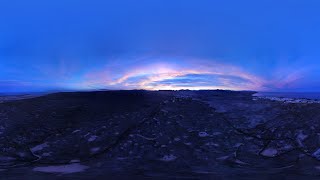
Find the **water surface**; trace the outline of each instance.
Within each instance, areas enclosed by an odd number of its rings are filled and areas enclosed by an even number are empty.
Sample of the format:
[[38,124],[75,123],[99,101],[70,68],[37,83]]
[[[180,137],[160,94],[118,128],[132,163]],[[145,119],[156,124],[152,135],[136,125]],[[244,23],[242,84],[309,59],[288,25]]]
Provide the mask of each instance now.
[[259,92],[255,94],[253,95],[255,96],[272,97],[276,97],[293,98],[298,98],[309,99],[313,99],[320,100],[320,92]]

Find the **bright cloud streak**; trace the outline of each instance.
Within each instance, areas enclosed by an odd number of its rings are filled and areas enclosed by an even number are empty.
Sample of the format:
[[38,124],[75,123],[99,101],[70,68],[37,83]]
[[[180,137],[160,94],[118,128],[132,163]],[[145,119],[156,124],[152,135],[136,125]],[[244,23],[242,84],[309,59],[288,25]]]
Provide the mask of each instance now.
[[[194,60],[186,61],[184,58],[184,61],[175,61],[175,63],[166,62],[146,64],[143,61],[131,67],[114,67],[111,69],[107,66],[103,69],[97,72],[91,72],[84,76],[88,77],[83,84],[85,86],[93,86],[103,88],[141,89],[155,90],[164,89],[192,89],[190,90],[199,89],[221,89],[244,90],[248,89],[257,90],[265,90],[264,84],[268,84],[266,80],[245,71],[238,67],[225,64],[217,63],[207,60]],[[200,80],[194,80],[193,82],[189,82],[179,83],[179,85],[162,83],[163,81],[176,80],[183,78],[187,80],[189,75],[207,76],[201,79],[203,83],[199,83]],[[121,70],[122,74],[114,74],[113,69]]]

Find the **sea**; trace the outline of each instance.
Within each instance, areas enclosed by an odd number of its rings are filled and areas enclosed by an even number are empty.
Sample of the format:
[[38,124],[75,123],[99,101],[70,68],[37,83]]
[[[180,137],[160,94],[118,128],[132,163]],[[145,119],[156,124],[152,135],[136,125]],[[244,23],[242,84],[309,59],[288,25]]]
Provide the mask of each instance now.
[[254,95],[254,96],[267,97],[274,97],[289,98],[306,99],[320,100],[320,92],[259,92],[255,94]]

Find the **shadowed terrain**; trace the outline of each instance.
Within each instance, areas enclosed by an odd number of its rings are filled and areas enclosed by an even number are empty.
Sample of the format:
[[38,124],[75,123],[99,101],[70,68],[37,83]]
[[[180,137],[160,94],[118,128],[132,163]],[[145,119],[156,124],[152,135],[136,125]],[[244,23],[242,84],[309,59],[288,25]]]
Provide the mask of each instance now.
[[0,179],[67,179],[71,178],[84,179],[117,179],[144,178],[163,179],[174,178],[233,179],[307,178],[316,180],[320,174],[320,122],[320,104],[304,102],[295,103],[278,101],[253,97],[254,92],[216,91],[140,91],[113,91],[57,93],[28,99],[0,102]]

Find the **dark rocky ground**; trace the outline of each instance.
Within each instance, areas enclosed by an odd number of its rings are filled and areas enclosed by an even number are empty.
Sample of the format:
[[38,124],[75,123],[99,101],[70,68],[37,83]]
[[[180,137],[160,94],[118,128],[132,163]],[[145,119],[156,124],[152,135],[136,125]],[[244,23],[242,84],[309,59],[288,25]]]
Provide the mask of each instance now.
[[274,179],[320,179],[320,123],[320,104],[312,103],[286,103],[264,99],[257,99],[252,97],[253,92],[208,91],[107,91],[105,92],[89,92],[59,93],[28,99],[12,101],[5,101],[0,104],[0,179],[135,179]]

